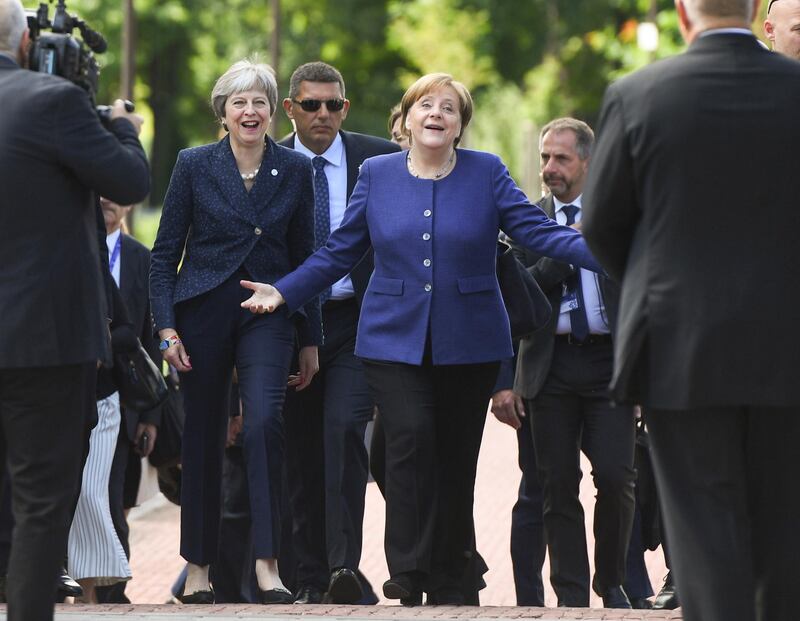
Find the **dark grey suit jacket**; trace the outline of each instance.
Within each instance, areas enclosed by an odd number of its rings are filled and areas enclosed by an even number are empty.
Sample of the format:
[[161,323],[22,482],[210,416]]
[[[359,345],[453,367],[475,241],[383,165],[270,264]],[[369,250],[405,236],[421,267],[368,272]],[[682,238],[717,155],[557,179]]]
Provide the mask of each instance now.
[[[547,324],[530,336],[520,341],[514,383],[514,391],[525,399],[534,399],[542,387],[549,373],[554,347],[556,327],[558,323],[563,281],[574,273],[574,269],[571,265],[546,257],[541,257],[511,242],[512,246],[518,258],[529,270],[550,302],[553,311]],[[600,288],[612,335],[615,329],[619,298],[619,287],[608,278],[599,274]],[[547,195],[537,203],[550,218],[555,218],[555,208],[552,195]]]
[[[340,134],[343,140],[347,164],[347,199],[349,200],[355,186],[361,165],[365,159],[378,155],[400,151],[399,146],[385,139],[363,134],[341,130]],[[350,275],[357,300],[360,306],[374,267],[371,248],[364,257],[352,271]],[[293,133],[282,140],[278,144],[293,149],[295,134]]]
[[588,244],[611,276],[623,283],[613,389],[617,398],[661,409],[744,406],[800,406],[800,392],[795,388],[800,372],[800,250],[796,234],[800,228],[800,176],[797,171],[800,136],[800,63],[764,50],[752,35],[716,33],[698,39],[683,54],[654,64],[611,85],[606,94],[598,128],[598,137],[585,191],[583,229]]
[[40,367],[83,363],[109,358],[107,315],[99,255],[96,213],[91,190],[123,205],[143,200],[149,189],[149,172],[146,158],[133,126],[125,119],[112,120],[108,130],[102,126],[86,92],[63,78],[22,69],[8,57],[0,54],[0,265],[0,368]]

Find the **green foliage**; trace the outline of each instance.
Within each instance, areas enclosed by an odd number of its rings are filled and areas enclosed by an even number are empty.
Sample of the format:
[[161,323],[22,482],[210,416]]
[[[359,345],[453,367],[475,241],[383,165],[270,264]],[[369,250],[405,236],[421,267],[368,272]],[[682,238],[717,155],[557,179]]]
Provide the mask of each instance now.
[[[271,64],[270,42],[278,36],[281,59],[276,67],[281,95],[288,93],[288,77],[298,64],[321,59],[338,67],[345,78],[352,107],[345,128],[385,136],[388,111],[400,98],[405,87],[423,73],[446,70],[471,88],[477,108],[466,141],[469,146],[497,152],[507,161],[513,173],[535,193],[539,183],[530,179],[531,162],[536,160],[536,128],[554,117],[572,115],[594,124],[606,86],[612,81],[660,57],[673,54],[683,49],[672,0],[457,0],[280,0],[281,31],[276,33],[269,0],[254,3],[241,0],[135,0],[137,28],[135,99],[147,122],[143,135],[150,153],[154,179],[153,204],[161,202],[178,149],[215,140],[220,128],[209,107],[209,96],[215,80],[232,62],[256,54]],[[120,91],[122,0],[68,0],[68,7],[107,37],[110,50],[100,58],[103,68],[99,102],[112,101]],[[654,15],[660,32],[659,47],[653,54],[639,49],[636,38],[637,26]],[[281,136],[292,129],[282,110],[278,109],[276,135]]]
[[477,9],[457,9],[456,0],[394,0],[388,5],[392,19],[388,31],[388,45],[402,54],[413,69],[401,72],[400,80],[406,87],[421,75],[436,72],[452,73],[471,90],[492,83],[496,75],[492,57],[485,51],[481,50],[481,43],[491,30],[488,11]]

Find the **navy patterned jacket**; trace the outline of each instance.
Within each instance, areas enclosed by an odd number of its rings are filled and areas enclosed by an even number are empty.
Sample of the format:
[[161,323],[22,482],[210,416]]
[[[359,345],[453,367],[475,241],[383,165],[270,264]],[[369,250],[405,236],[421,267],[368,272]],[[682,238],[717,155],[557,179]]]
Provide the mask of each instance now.
[[[308,158],[267,138],[264,157],[252,189],[247,192],[239,174],[228,136],[217,143],[186,149],[180,152],[171,178],[151,259],[150,294],[155,330],[175,327],[174,305],[211,290],[225,282],[242,264],[255,281],[274,282],[298,266],[314,251],[314,200],[312,167]],[[319,302],[316,298],[297,311],[308,319],[298,323],[299,346],[322,344],[322,334]]]

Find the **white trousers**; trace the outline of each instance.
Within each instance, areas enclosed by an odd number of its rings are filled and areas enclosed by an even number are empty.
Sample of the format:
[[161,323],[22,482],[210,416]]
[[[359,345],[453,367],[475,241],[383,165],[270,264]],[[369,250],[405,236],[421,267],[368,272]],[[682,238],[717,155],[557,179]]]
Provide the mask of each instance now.
[[89,453],[83,472],[81,492],[69,534],[68,547],[68,572],[74,579],[94,578],[99,587],[130,579],[131,573],[129,564],[112,522],[109,503],[109,479],[121,421],[119,397],[117,392],[97,402],[98,423],[91,433]]

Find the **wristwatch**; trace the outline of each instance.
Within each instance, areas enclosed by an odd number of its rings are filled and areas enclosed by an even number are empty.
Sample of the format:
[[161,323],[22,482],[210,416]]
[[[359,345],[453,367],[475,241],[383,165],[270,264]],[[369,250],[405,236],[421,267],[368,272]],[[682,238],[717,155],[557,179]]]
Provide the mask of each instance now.
[[170,347],[170,346],[179,344],[181,342],[178,336],[174,335],[165,339],[160,342],[159,347],[160,351],[164,351]]

